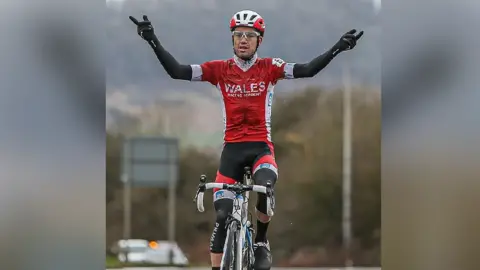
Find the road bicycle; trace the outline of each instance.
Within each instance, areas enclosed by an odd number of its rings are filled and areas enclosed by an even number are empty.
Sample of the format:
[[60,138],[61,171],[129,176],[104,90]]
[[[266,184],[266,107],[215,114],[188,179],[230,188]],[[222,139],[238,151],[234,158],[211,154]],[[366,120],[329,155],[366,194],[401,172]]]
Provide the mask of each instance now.
[[255,185],[253,183],[252,176],[250,167],[245,167],[245,171],[243,181],[245,184],[238,182],[236,184],[210,183],[205,182],[207,178],[204,174],[200,178],[200,183],[194,201],[197,205],[198,212],[204,212],[203,200],[205,191],[216,188],[223,190],[228,190],[234,193],[235,197],[233,201],[233,212],[228,216],[226,224],[227,231],[221,264],[221,270],[253,270],[254,260],[254,256],[252,236],[254,232],[250,213],[250,221],[248,218],[248,213],[249,191],[266,194],[267,204],[267,215],[271,217],[274,215],[275,199],[271,182],[267,182],[267,186]]

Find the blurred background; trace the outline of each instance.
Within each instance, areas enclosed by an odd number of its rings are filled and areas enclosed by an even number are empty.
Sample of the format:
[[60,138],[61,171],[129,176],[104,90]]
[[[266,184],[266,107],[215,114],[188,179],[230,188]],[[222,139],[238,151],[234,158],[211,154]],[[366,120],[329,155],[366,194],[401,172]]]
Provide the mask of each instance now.
[[[107,4],[106,119],[107,130],[106,153],[106,226],[107,268],[124,259],[117,241],[123,238],[143,240],[144,250],[159,250],[166,246],[177,246],[191,266],[209,266],[209,240],[214,224],[212,196],[206,196],[206,213],[198,213],[192,201],[201,174],[205,174],[213,181],[217,168],[222,145],[223,129],[219,96],[216,89],[207,83],[192,83],[172,80],[166,73],[149,46],[137,36],[135,26],[127,17],[148,15],[163,46],[184,65],[233,57],[228,21],[235,12],[244,9],[253,9],[264,17],[267,27],[264,42],[259,50],[260,57],[279,57],[288,62],[307,62],[327,50],[349,29],[364,30],[365,34],[353,51],[343,53],[314,78],[280,82],[276,89],[272,120],[272,129],[280,175],[276,189],[277,207],[269,232],[275,266],[303,267],[342,266],[349,257],[356,266],[380,266],[381,196],[380,161],[381,143],[380,46],[379,1],[304,0],[300,1],[234,1],[196,0],[181,1],[155,0],[109,0]],[[169,201],[169,190],[165,187],[133,187],[126,205],[122,173],[124,158],[123,146],[126,139],[139,136],[156,136],[177,139],[179,143],[178,174],[176,178],[174,206]],[[171,208],[175,213],[174,223],[169,223]],[[125,206],[129,209],[125,220]],[[173,234],[169,225],[175,227]]]
[[[170,7],[159,10],[144,2],[135,1],[131,11],[121,9],[122,3],[106,7],[104,1],[2,0],[0,4],[0,85],[0,261],[2,269],[20,270],[67,269],[72,270],[105,269],[105,256],[122,233],[121,183],[117,176],[106,182],[107,163],[119,159],[120,153],[106,156],[105,125],[117,139],[119,127],[111,124],[115,108],[123,107],[118,115],[133,122],[150,106],[135,93],[148,91],[159,94],[149,100],[160,103],[159,99],[181,102],[165,93],[180,93],[182,97],[194,96],[196,101],[189,103],[190,114],[203,117],[210,106],[198,105],[214,90],[206,84],[191,84],[169,80],[149,49],[136,35],[127,15],[149,15],[166,47],[183,63],[199,62],[231,56],[228,30],[198,29],[190,25],[169,21],[173,14],[177,21],[208,13],[208,19],[195,20],[195,25],[212,21],[223,25],[237,9],[257,7],[270,23],[271,18],[283,24],[282,29],[270,24],[260,55],[282,57],[287,61],[306,62],[333,44],[342,33],[353,26],[366,29],[366,34],[355,50],[341,55],[315,79],[283,82],[277,87],[275,121],[284,120],[293,105],[284,111],[278,109],[305,94],[306,87],[317,88],[320,102],[326,102],[328,94],[339,97],[346,77],[351,77],[352,105],[360,90],[376,88],[354,66],[367,70],[380,59],[363,50],[382,51],[381,79],[382,83],[381,212],[381,263],[383,268],[395,270],[449,270],[453,269],[478,270],[478,261],[480,216],[478,210],[480,185],[478,163],[480,159],[479,88],[479,41],[480,10],[478,1],[402,0],[384,2],[381,13],[381,46],[377,46],[374,27],[368,20],[377,21],[368,2],[347,0],[327,1],[292,1],[295,5],[281,1],[243,2],[244,6],[232,1],[186,1],[156,2]],[[289,217],[277,211],[270,233],[276,265],[290,260],[301,248],[288,252],[294,245],[281,246],[285,236],[278,233],[283,227],[294,228],[295,237],[300,236],[306,229],[324,233],[329,227],[336,231],[336,244],[318,238],[320,234],[311,234],[305,242],[311,251],[333,260],[340,237],[340,210],[333,207],[327,212],[322,202],[306,202],[306,198],[321,198],[295,195],[305,208],[279,202],[278,211],[289,211]],[[185,191],[178,191],[175,240],[191,261],[196,262],[191,247],[196,240],[205,257],[198,265],[208,262],[208,228],[191,226],[202,221],[210,227],[214,212],[195,213],[192,199],[199,172],[212,174],[221,142],[213,137],[195,141],[197,146],[186,142],[179,133],[182,158],[195,156],[185,150],[212,155],[211,167],[203,165],[200,157],[188,165],[199,167],[189,176],[180,171]],[[132,194],[132,238],[167,240],[167,192],[158,190],[149,198],[153,201],[136,207],[136,202],[149,197]],[[379,195],[368,195],[360,188],[375,176],[360,178],[357,167],[368,168],[357,143],[352,149],[352,216],[353,238],[366,237],[374,226],[366,224],[373,208],[364,202]],[[316,147],[322,146],[323,152],[315,151],[314,167],[330,166],[328,184],[336,187],[336,193],[321,189],[337,199],[324,199],[338,208],[342,197],[338,187],[345,178],[338,176],[340,157],[333,159],[324,158],[331,144],[325,144],[331,134],[311,140]],[[280,185],[289,181],[325,183],[324,169],[315,177],[296,179],[289,177],[287,165],[282,164]],[[127,83],[112,85],[109,78],[106,96],[105,77],[111,78],[112,68],[129,69]],[[361,130],[368,132],[367,123],[353,113],[352,130],[354,141],[368,136],[355,134]],[[310,221],[325,224],[315,230],[300,222],[302,214],[317,210],[318,218],[309,213]],[[212,106],[212,118],[203,122],[221,125],[217,103],[205,103]],[[282,44],[300,35],[313,41],[299,40],[281,53]],[[291,154],[280,154],[283,161],[302,150],[298,147],[287,147]],[[314,116],[308,113],[295,118],[300,126]],[[361,253],[373,249],[356,239],[351,248],[361,244]],[[277,129],[306,132],[292,124]],[[189,241],[184,238],[194,230],[204,230]],[[228,3],[225,11],[211,11],[224,2]],[[130,48],[115,55],[122,41]],[[159,80],[152,87],[140,86],[152,79]],[[341,75],[346,62],[352,76]],[[211,46],[218,43],[218,52],[208,55]],[[193,220],[190,224],[179,222],[185,216]],[[281,132],[275,131],[275,140],[281,143]],[[176,87],[159,87],[163,83],[175,83]],[[148,226],[148,237],[138,226]],[[353,251],[354,263],[360,264],[357,253]],[[175,134],[174,121],[170,121],[170,131]],[[192,37],[186,43],[179,40],[188,35]],[[334,110],[335,104],[318,110]],[[110,26],[123,24],[114,32]],[[214,134],[215,129],[209,126],[205,130]],[[186,126],[192,130],[197,120]],[[298,189],[282,199],[298,194]],[[145,194],[156,191],[134,190]],[[185,27],[174,32],[169,30],[181,26]],[[326,265],[325,260],[311,265]],[[369,74],[380,76],[379,70]],[[148,209],[152,214],[140,214]],[[199,51],[192,51],[192,43]],[[308,121],[315,128],[316,122]]]

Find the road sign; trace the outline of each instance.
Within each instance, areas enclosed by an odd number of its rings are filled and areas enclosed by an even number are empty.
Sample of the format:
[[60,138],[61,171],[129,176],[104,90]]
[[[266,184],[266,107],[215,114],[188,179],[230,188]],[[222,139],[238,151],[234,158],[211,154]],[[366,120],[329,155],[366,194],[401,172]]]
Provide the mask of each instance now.
[[133,187],[158,187],[165,188],[169,187],[170,181],[177,182],[178,178],[178,158],[179,153],[178,144],[178,140],[174,138],[152,137],[136,137],[125,140],[123,147],[123,168],[122,181],[129,181]]
[[[168,188],[168,241],[175,242],[175,219],[176,183],[178,179],[179,153],[178,140],[174,138],[156,137],[134,137],[124,141],[123,150],[123,158],[122,175],[121,180],[124,185],[124,230],[123,235],[124,239],[130,239],[131,233],[131,191],[133,187]],[[172,256],[169,257],[173,260]]]

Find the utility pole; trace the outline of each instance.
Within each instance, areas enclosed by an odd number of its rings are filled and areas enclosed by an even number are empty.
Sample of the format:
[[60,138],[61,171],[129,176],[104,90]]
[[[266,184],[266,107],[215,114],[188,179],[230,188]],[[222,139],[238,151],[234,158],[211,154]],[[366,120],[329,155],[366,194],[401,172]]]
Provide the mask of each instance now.
[[[175,170],[175,166],[170,165],[170,172],[169,170],[170,179],[168,189],[168,235],[168,240],[170,244],[169,257],[169,262],[171,266],[175,262],[173,261],[174,255],[175,235],[176,213],[176,195]],[[172,133],[171,132],[171,125],[170,112],[166,112],[164,116],[164,133],[165,137],[169,137]],[[168,153],[169,157],[172,153]]]
[[[124,162],[124,166],[128,167],[124,168],[125,172],[121,177],[123,184],[123,211],[124,209],[123,218],[123,238],[128,244],[128,242],[131,237],[131,211],[132,213],[131,204],[131,200],[132,184],[130,162]],[[125,156],[125,160],[129,160],[130,156],[128,155],[129,151],[125,151],[125,147],[130,148],[132,146],[128,143],[129,144],[123,144]],[[129,262],[128,258],[129,252],[129,245],[127,244],[127,247],[123,252],[125,258],[125,262]]]
[[351,193],[352,181],[351,177],[352,147],[352,128],[351,105],[351,90],[350,71],[348,66],[344,66],[343,73],[343,83],[344,87],[343,94],[343,181],[342,185],[343,189],[343,217],[342,221],[343,229],[343,242],[345,253],[345,265],[348,269],[353,267],[353,261],[351,257],[352,228],[351,223]]

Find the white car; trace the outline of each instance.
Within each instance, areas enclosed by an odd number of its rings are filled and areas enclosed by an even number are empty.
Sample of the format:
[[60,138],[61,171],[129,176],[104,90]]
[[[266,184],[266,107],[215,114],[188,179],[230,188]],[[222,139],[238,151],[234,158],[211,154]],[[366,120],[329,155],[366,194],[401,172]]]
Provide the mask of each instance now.
[[173,253],[173,265],[180,266],[188,266],[188,259],[176,243],[167,241],[149,241],[141,239],[129,239],[127,240],[119,240],[117,243],[116,253],[118,253],[118,261],[125,262],[128,257],[128,262],[137,263],[166,264],[170,264],[170,249]]

